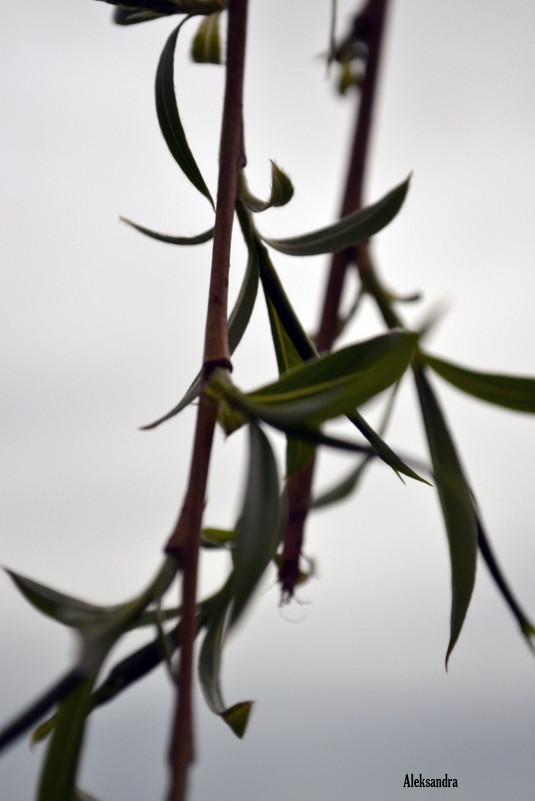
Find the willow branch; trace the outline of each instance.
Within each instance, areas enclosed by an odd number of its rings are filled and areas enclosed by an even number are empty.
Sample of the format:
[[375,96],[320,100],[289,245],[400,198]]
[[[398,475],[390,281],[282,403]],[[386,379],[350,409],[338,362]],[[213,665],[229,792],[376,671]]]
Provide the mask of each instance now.
[[[365,172],[368,161],[369,146],[374,106],[377,92],[378,71],[388,4],[388,0],[368,0],[365,6],[355,17],[350,37],[365,45],[367,49],[366,65],[357,111],[354,135],[341,207],[340,216],[345,216],[361,207]],[[311,501],[311,490],[314,472],[314,460],[302,472],[289,478],[287,486],[289,499],[289,516],[284,538],[283,557],[279,573],[283,597],[291,597],[299,571],[299,558],[304,537],[304,529]],[[355,261],[355,248],[333,254],[328,274],[321,317],[316,342],[320,353],[331,349],[337,332],[340,306],[345,276],[349,264]],[[293,498],[297,506],[293,509],[292,502]]]
[[[194,642],[197,631],[196,616],[197,579],[202,519],[217,411],[216,406],[209,406],[204,400],[201,392],[186,496],[175,528],[165,549],[177,557],[183,572],[181,650],[177,687],[177,701],[169,753],[171,779],[168,796],[169,801],[185,801],[188,771],[194,757],[193,698]],[[214,367],[220,365],[231,368],[228,340],[227,315],[228,282],[231,240],[239,174],[245,163],[242,109],[247,13],[247,0],[230,0],[228,11],[228,24],[226,78],[220,147],[220,160],[211,273],[206,321],[203,373],[203,383],[207,380]]]

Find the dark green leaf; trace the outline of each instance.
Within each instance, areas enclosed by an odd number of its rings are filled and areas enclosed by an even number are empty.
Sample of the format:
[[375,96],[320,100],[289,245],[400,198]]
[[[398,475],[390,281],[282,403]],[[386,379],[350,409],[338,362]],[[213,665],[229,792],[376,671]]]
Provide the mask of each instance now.
[[62,703],[57,717],[54,733],[48,749],[40,782],[38,796],[38,801],[72,801],[74,792],[75,777],[79,766],[79,757],[83,738],[86,716],[89,710],[90,698],[96,675],[92,673],[83,680],[70,692]]
[[[6,737],[5,745],[37,722],[50,708],[52,704],[61,701],[60,711],[54,720],[55,735],[51,745],[42,783],[44,789],[40,798],[62,798],[74,781],[76,749],[80,747],[83,725],[89,707],[86,697],[86,691],[90,692],[97,675],[107,654],[116,641],[138,621],[149,604],[160,600],[176,575],[177,563],[174,557],[167,556],[156,576],[144,592],[130,602],[110,607],[97,607],[58,592],[8,570],[10,576],[28,600],[41,611],[62,623],[78,628],[82,643],[81,654],[75,666],[66,675],[16,719],[0,737]],[[60,779],[57,788],[53,774],[61,757],[60,752],[64,746],[66,737],[70,737],[69,748],[65,749],[64,763],[65,783]],[[58,794],[45,795],[51,787],[56,788]],[[69,727],[69,719],[72,715],[72,731]],[[56,739],[61,721],[61,732],[57,741]],[[64,706],[69,710],[68,714],[63,713]]]
[[421,476],[394,452],[382,438],[366,421],[357,410],[347,417],[359,430],[368,441],[379,458],[393,469],[396,473],[401,474],[424,483],[429,484],[429,482]]
[[450,637],[446,657],[446,665],[460,633],[470,601],[475,581],[477,546],[477,523],[470,490],[444,417],[434,393],[428,381],[423,368],[417,367],[414,372],[428,443],[433,465],[433,471],[441,505],[448,537],[452,576],[452,600]]
[[318,354],[314,346],[302,326],[288,298],[264,246],[258,244],[259,273],[265,295],[276,312],[282,327],[285,331],[288,338],[292,343],[295,351],[303,361],[317,358]]
[[[119,7],[115,9],[114,18],[114,22],[118,25],[122,26],[151,21],[168,15],[165,13],[161,13],[139,9],[128,9]],[[107,2],[110,0],[104,0]]]
[[286,239],[263,238],[268,245],[279,251],[291,256],[309,256],[339,251],[368,239],[380,231],[397,215],[404,201],[408,188],[410,178],[391,191],[379,201],[373,205],[352,213],[331,225],[308,234]]
[[231,617],[232,625],[239,618],[276,550],[280,541],[282,516],[279,497],[280,491],[278,473],[274,455],[268,440],[258,425],[252,422],[249,426],[249,458],[246,488],[242,508],[237,526],[233,587],[233,603]]
[[[390,450],[381,438],[385,431],[394,407],[394,403],[400,383],[398,382],[394,387],[385,410],[379,429],[379,433],[375,432],[359,414],[352,422],[365,430],[368,439],[374,438],[374,452],[367,454],[351,472],[333,487],[315,498],[312,503],[312,508],[319,508],[339,501],[349,496],[357,488],[366,469],[371,463],[374,456],[378,454],[376,446]],[[395,461],[399,458],[392,452]],[[415,472],[413,477],[420,478]]]
[[[287,332],[269,295],[265,294],[272,336],[280,375],[303,362]],[[286,459],[286,476],[291,475],[301,471],[310,461],[313,457],[316,448],[309,442],[289,436],[287,440]]]
[[535,414],[535,379],[531,378],[478,372],[466,369],[426,354],[422,354],[424,361],[445,380],[464,392],[490,403],[496,404],[514,410]]
[[124,217],[120,217],[120,220],[149,237],[167,243],[178,245],[194,245],[206,243],[213,238],[214,229],[212,228],[198,235],[190,237],[184,237],[172,236],[158,233],[135,223]]
[[192,48],[191,52],[193,61],[199,63],[220,65],[222,63],[219,30],[219,22],[220,12],[216,12],[204,18],[201,22],[192,43]]
[[[283,375],[278,381],[247,394],[247,398],[250,403],[263,406],[283,406],[287,409],[294,403],[297,415],[301,410],[309,416],[302,419],[302,423],[318,422],[343,414],[350,414],[354,409],[399,379],[410,363],[417,341],[417,335],[399,330],[391,332],[323,356],[293,368]],[[306,413],[307,403],[310,403],[310,411]]]
[[66,595],[7,569],[8,574],[20,591],[31,604],[44,614],[67,626],[79,628],[83,628],[89,624],[93,624],[115,611],[116,607],[105,607],[93,605],[74,597]]
[[535,653],[535,627],[527,617],[512,592],[504,576],[491,547],[490,542],[484,527],[476,504],[474,504],[477,521],[479,549],[496,584],[505,601],[515,618],[525,639],[528,646]]
[[79,682],[85,678],[77,667],[70,670],[56,682],[53,686],[43,693],[22,712],[18,715],[0,731],[0,751],[12,743],[42,719],[44,715],[48,714],[52,708],[59,704],[72,689],[77,686]]
[[[252,314],[258,290],[259,271],[258,260],[253,252],[249,257],[246,271],[237,299],[229,318],[228,325],[229,348],[231,355],[235,351],[244,334]],[[149,430],[156,427],[179,413],[200,395],[202,372],[199,372],[180,402],[162,417],[150,424],[143,426],[141,430]]]
[[186,18],[175,30],[169,38],[162,52],[157,71],[155,88],[157,115],[162,133],[172,155],[190,181],[210,202],[214,206],[212,198],[189,147],[180,118],[176,101],[174,82],[174,56],[176,43],[179,31]]
[[109,3],[119,7],[115,9],[114,22],[119,25],[126,25],[139,23],[152,20],[164,16],[179,14],[188,14],[189,16],[210,14],[223,9],[225,5],[224,0],[141,0],[104,0]]
[[[296,315],[265,249],[261,247],[259,251],[260,267],[260,276],[268,305],[268,312],[271,306],[273,316],[276,313],[277,321],[272,326],[272,334],[274,341],[279,340],[278,347],[282,354],[278,355],[279,367],[286,360],[290,367],[290,361],[296,361],[296,353],[304,361],[317,358],[318,354]],[[373,446],[380,458],[397,472],[419,480],[423,480],[409,467],[405,464],[371,427],[358,412],[354,411],[349,418]],[[294,450],[287,456],[287,468],[288,474],[295,472],[306,465],[311,455],[311,450],[305,445],[301,452]],[[279,328],[285,332],[285,338],[293,344],[293,350],[289,351],[289,346],[283,342]],[[286,350],[288,355],[283,355]]]

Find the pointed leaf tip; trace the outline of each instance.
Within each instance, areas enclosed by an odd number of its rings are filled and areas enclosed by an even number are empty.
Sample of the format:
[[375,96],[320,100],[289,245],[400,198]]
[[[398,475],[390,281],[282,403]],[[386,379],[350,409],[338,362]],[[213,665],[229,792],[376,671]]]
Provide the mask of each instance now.
[[411,175],[405,181],[396,187],[376,203],[352,213],[344,217],[335,223],[307,234],[285,239],[277,239],[262,237],[266,244],[283,253],[293,256],[310,256],[336,252],[355,245],[370,238],[384,228],[396,216],[404,202],[407,193]]
[[472,495],[464,474],[456,449],[441,409],[426,376],[423,368],[419,367],[414,372],[428,443],[433,465],[433,470],[447,533],[450,555],[452,590],[450,637],[446,655],[446,669],[451,654],[460,634],[470,602],[475,582],[477,555],[477,520],[474,508]]
[[250,715],[254,701],[243,701],[245,702],[240,702],[227,709],[221,716],[237,737],[242,739],[245,733],[249,720]]

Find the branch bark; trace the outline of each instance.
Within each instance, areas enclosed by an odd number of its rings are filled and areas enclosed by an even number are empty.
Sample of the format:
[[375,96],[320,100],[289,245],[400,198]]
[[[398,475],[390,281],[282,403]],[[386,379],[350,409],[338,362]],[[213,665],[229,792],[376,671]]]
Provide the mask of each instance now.
[[[169,801],[185,801],[189,768],[194,758],[193,692],[194,646],[196,632],[197,578],[202,520],[217,411],[216,407],[205,403],[201,392],[187,489],[184,502],[175,527],[167,544],[166,551],[176,556],[182,569],[182,628],[181,651],[177,684],[177,700],[169,753],[171,780],[168,795]],[[239,175],[245,164],[243,133],[243,87],[247,18],[247,0],[231,0],[228,9],[228,23],[226,77],[220,148],[220,159],[211,273],[206,321],[203,372],[203,385],[207,380],[215,366],[231,367],[228,340],[227,314],[228,280],[232,231]]]
[[[374,106],[377,94],[378,72],[388,5],[388,0],[368,0],[363,9],[355,16],[352,30],[349,36],[367,47],[366,65],[357,111],[354,136],[352,145],[340,215],[344,216],[361,207],[365,172],[367,167]],[[287,484],[289,510],[287,527],[284,535],[283,556],[279,574],[283,596],[286,600],[292,596],[299,572],[299,562],[304,536],[304,530],[311,501],[311,491],[315,465],[313,460],[302,472],[289,478]],[[316,342],[320,352],[330,351],[335,340],[338,324],[338,316],[346,272],[349,265],[357,260],[355,247],[333,254],[327,280],[321,317]]]

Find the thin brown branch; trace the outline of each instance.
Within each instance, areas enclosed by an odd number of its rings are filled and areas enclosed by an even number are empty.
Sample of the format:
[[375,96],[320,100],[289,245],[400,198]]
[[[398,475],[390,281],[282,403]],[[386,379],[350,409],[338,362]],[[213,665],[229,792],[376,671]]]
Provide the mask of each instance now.
[[227,324],[228,279],[233,218],[236,204],[238,177],[246,162],[243,134],[243,92],[247,14],[247,0],[232,0],[229,6],[226,79],[220,147],[220,161],[211,275],[205,336],[204,364],[209,368],[218,364],[230,365]]
[[[388,0],[369,0],[364,8],[354,20],[352,35],[358,36],[367,48],[367,56],[365,73],[361,89],[360,101],[357,106],[355,129],[346,179],[346,184],[339,216],[345,216],[361,207],[365,172],[367,167],[374,106],[377,93],[378,71]],[[328,275],[320,324],[317,337],[318,348],[321,352],[330,350],[335,339],[338,322],[338,312],[340,305],[345,275],[349,263],[354,260],[354,249],[349,249],[333,254]]]
[[[177,700],[169,753],[171,780],[168,795],[169,801],[184,801],[186,797],[188,772],[194,757],[193,697],[194,644],[197,631],[196,614],[197,578],[202,520],[217,411],[216,406],[209,406],[203,399],[201,393],[189,476],[185,499],[175,528],[167,544],[166,550],[178,558],[182,571],[182,628],[181,651],[177,687]],[[211,274],[206,322],[203,377],[205,383],[216,364],[231,368],[228,342],[227,313],[228,280],[232,231],[239,174],[245,164],[242,109],[247,13],[247,0],[231,0],[228,10],[228,25],[226,79],[220,147],[220,160]]]
[[[350,36],[356,39],[367,48],[366,66],[357,111],[355,128],[340,215],[344,216],[361,207],[365,171],[367,166],[374,105],[377,93],[377,78],[388,4],[388,0],[368,0],[363,9],[356,15]],[[304,531],[311,500],[311,490],[315,466],[313,461],[300,473],[288,480],[287,487],[289,502],[288,521],[283,540],[283,555],[279,576],[284,597],[291,597],[299,572],[299,560],[304,538]],[[333,254],[328,275],[320,323],[316,341],[319,352],[329,351],[334,342],[338,326],[339,311],[346,272],[349,264],[355,261],[355,248]]]

